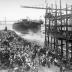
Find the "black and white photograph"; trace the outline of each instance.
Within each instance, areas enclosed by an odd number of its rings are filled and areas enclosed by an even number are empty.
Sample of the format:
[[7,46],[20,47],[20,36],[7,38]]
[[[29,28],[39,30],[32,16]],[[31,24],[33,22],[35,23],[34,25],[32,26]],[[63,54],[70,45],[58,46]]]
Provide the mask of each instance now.
[[72,72],[72,0],[0,0],[0,72]]

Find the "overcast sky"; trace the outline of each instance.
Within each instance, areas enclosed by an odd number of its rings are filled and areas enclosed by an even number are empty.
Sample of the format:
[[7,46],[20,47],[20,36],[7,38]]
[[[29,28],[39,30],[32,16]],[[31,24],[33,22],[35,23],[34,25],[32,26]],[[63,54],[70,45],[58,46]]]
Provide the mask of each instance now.
[[[30,9],[21,8],[21,5],[32,6],[39,6],[37,7],[41,6],[39,7],[45,7],[45,2],[44,4],[45,0],[0,0],[0,21],[2,18],[3,20],[6,15],[7,20],[16,20],[28,17],[30,17],[30,19],[39,19],[43,17],[44,15],[45,10],[44,12],[44,10]],[[62,6],[64,7],[67,2],[70,6],[72,4],[72,0],[62,0]],[[59,0],[52,0],[47,0],[47,1],[50,6],[53,2],[53,6],[55,3],[55,1],[56,1],[56,2],[59,7]]]

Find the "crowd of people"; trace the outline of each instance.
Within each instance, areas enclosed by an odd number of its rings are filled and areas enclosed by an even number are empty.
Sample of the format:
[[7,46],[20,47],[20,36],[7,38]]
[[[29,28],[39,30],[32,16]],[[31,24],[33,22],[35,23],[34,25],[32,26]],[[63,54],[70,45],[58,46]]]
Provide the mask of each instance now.
[[45,66],[46,64],[47,59],[46,56],[46,49],[45,49],[38,44],[37,44],[33,42],[31,42],[22,38],[15,33],[14,31],[6,30],[7,31],[3,30],[1,31],[0,32],[0,67],[12,69],[13,67],[13,69],[17,67],[19,70],[19,68],[24,70],[28,70],[26,71],[31,70],[33,70],[31,72],[35,70],[36,71],[38,71],[38,66],[41,65]]
[[40,65],[43,66],[48,66],[49,69],[52,62],[53,63],[54,63],[58,61],[56,55],[52,53],[49,49],[45,48],[34,42],[31,42],[22,38],[19,36],[13,31],[8,30],[6,31],[2,30],[1,32],[0,30],[0,68],[8,68],[9,70],[9,72],[11,72],[11,70],[15,72],[17,71],[18,72],[27,72],[25,71],[34,72],[38,72],[38,68]]

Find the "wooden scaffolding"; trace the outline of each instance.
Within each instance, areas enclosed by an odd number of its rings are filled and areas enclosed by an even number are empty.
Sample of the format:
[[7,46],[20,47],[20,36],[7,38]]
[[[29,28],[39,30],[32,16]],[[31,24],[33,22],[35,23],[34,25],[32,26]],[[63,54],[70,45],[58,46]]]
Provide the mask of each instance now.
[[[48,5],[46,5],[46,8],[36,7],[25,6],[21,6],[21,7],[26,8],[30,8],[41,9],[45,9],[46,10],[45,17],[45,46],[47,49],[48,50],[55,54],[58,59],[59,57],[60,61],[60,71],[63,72],[63,71],[62,67],[64,66],[66,68],[66,72],[68,70],[71,70],[72,68],[71,69],[72,65],[72,5],[69,9],[67,6],[67,5],[66,3],[66,8],[62,8],[61,5],[61,0],[60,1],[60,8],[57,8],[57,5],[55,5],[55,8],[51,7],[48,7]],[[64,62],[66,63],[63,63]]]

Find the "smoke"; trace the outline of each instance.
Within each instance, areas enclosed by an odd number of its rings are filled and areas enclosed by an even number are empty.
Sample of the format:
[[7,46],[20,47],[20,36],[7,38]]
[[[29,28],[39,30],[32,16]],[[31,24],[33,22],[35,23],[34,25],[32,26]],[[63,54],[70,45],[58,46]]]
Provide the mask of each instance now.
[[41,27],[41,23],[35,22],[24,20],[23,21],[16,23],[13,24],[13,29],[24,34],[27,34],[31,32],[34,33],[36,33],[40,32]]

